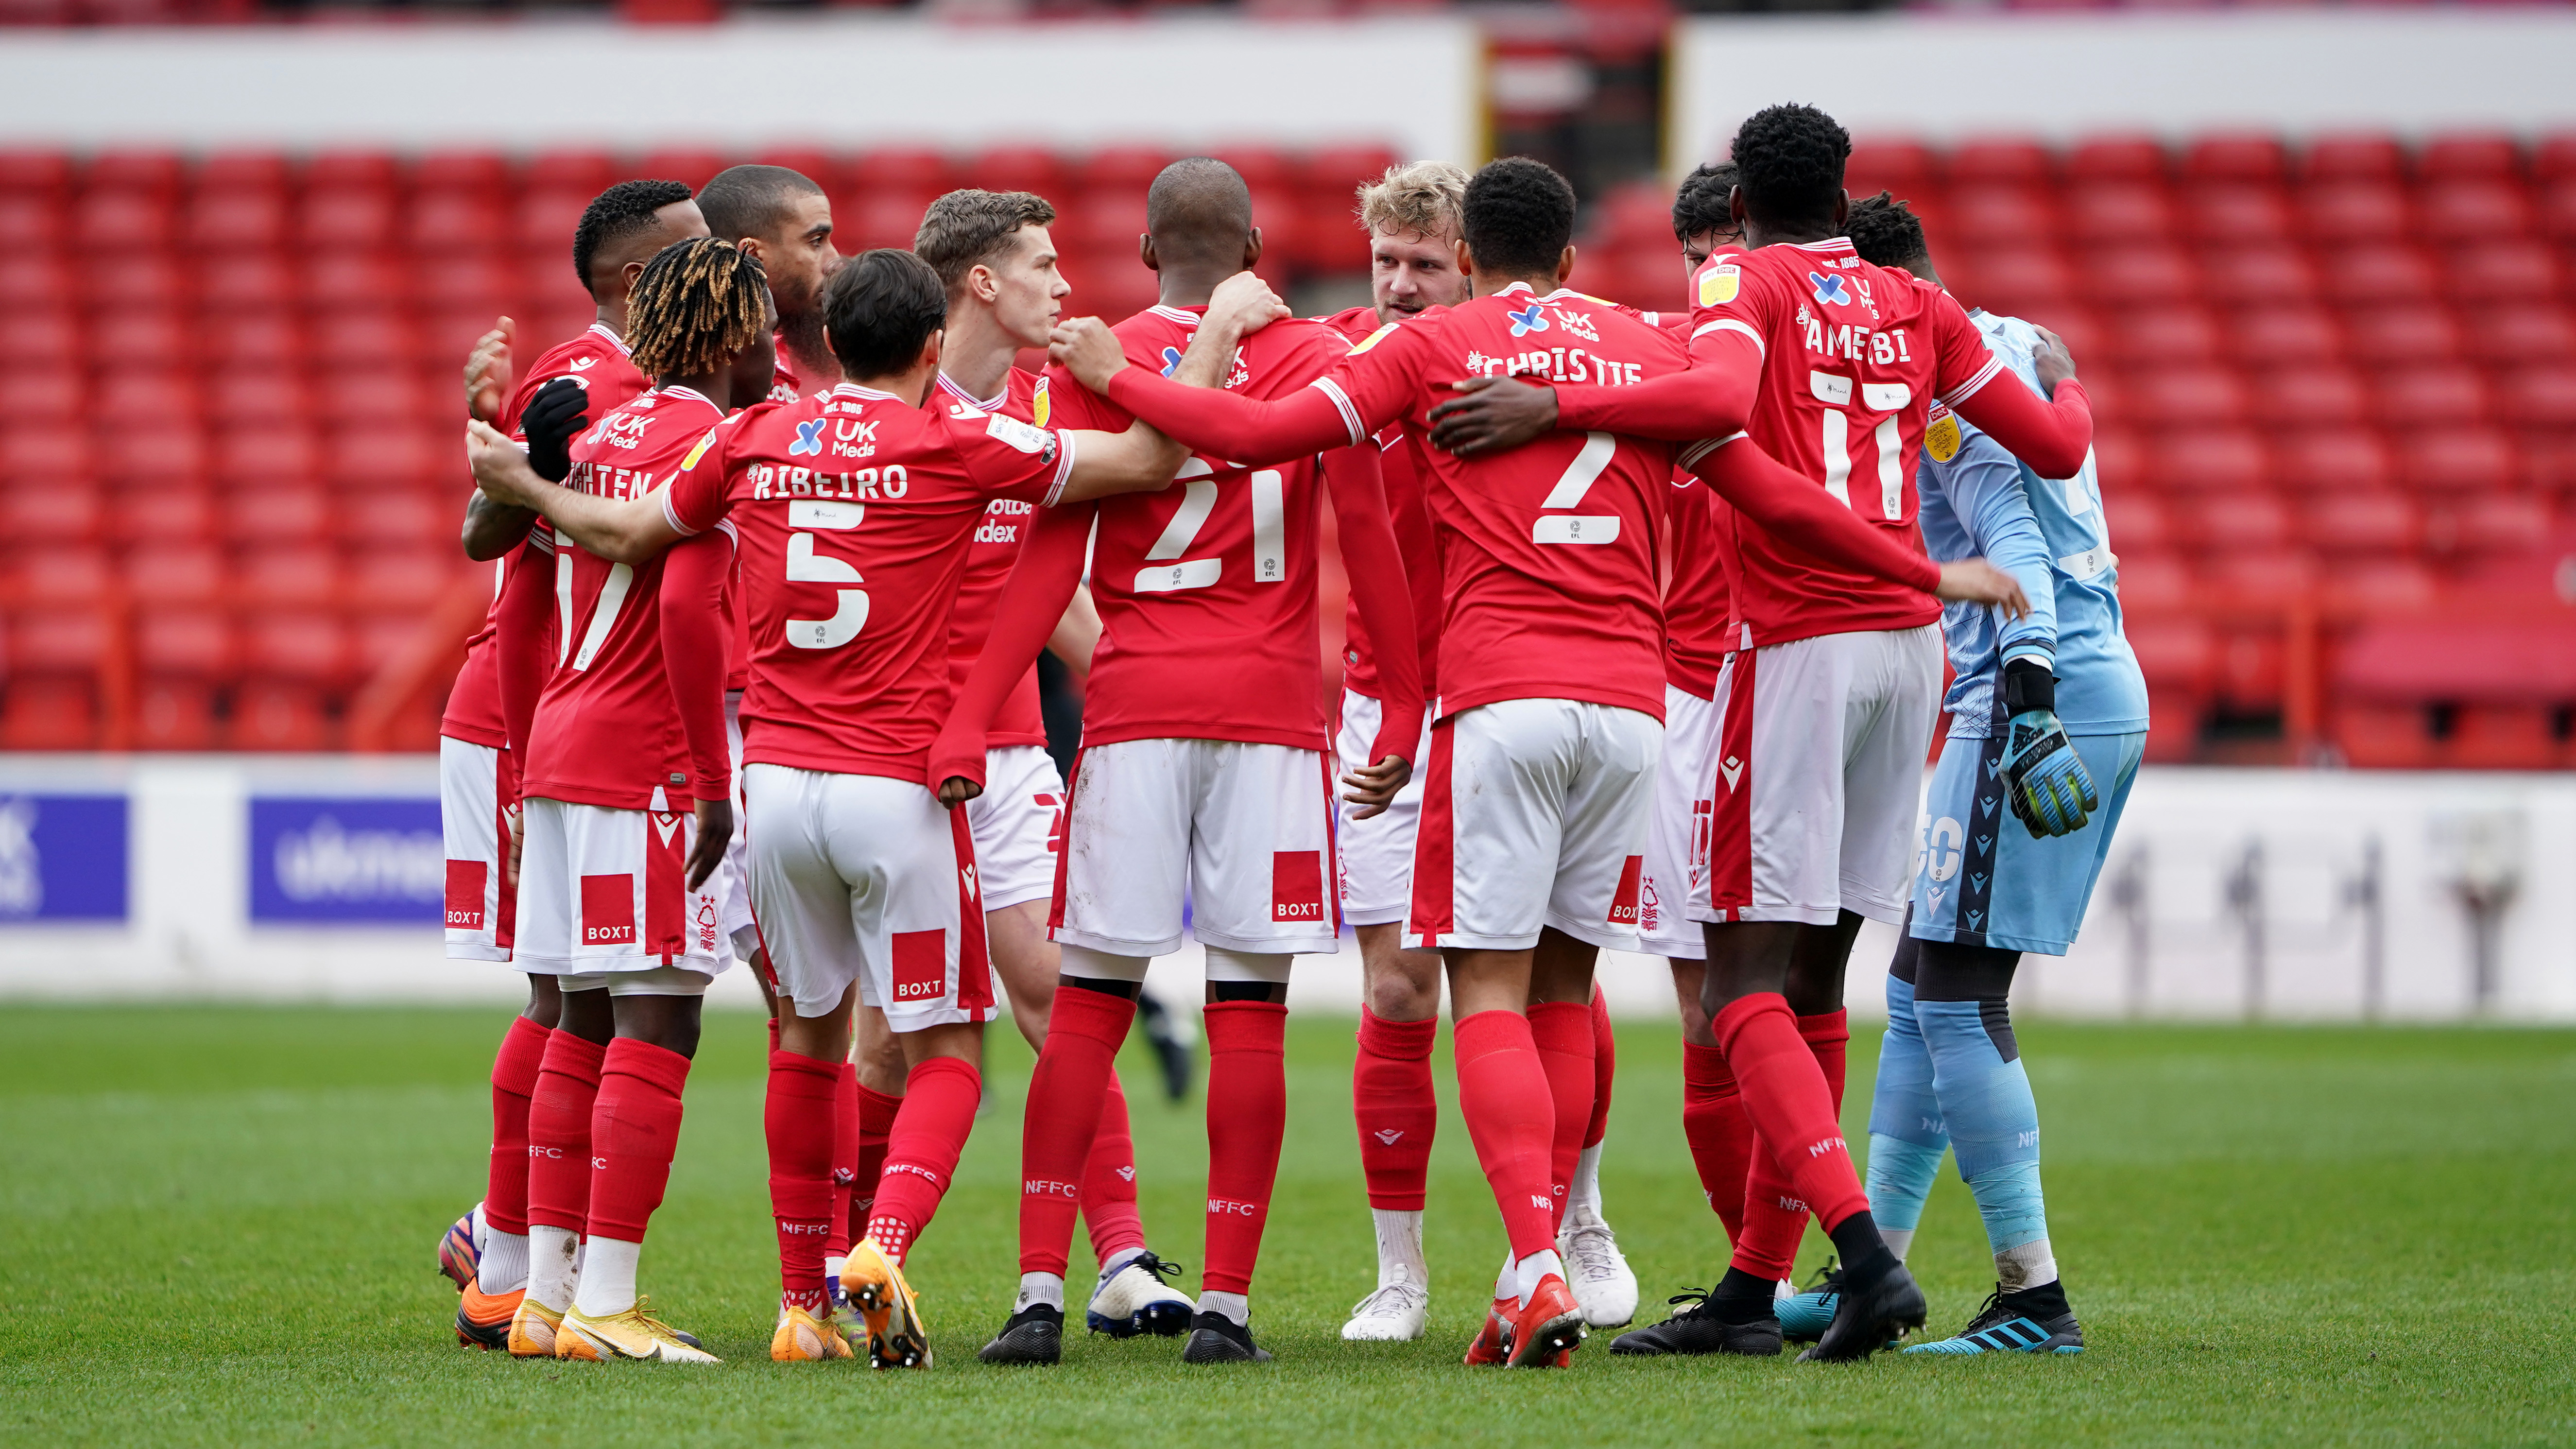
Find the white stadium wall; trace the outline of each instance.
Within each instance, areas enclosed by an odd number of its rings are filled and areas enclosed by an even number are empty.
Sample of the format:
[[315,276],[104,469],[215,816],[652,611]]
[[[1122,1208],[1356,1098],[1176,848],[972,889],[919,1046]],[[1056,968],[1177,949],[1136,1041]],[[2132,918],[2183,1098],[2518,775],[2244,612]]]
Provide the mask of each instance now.
[[[2151,768],[2141,777],[2077,953],[2025,973],[2024,1005],[2059,1014],[2350,1019],[2358,1017],[2576,1019],[2576,777]],[[505,1001],[522,989],[505,966],[444,960],[438,929],[444,873],[431,757],[86,756],[0,756],[0,998],[191,997],[372,1001]],[[1354,1012],[1360,995],[1356,947],[1301,961],[1290,1000],[1302,1009]],[[1604,983],[1622,1014],[1670,1014],[1674,1005],[1661,962],[1623,955],[1605,962]],[[1874,1015],[1892,933],[1873,926],[1854,953],[1852,1005]],[[1195,957],[1187,953],[1158,963],[1157,982],[1177,1003],[1197,1000]],[[719,1000],[755,1000],[744,972],[719,983]],[[2483,938],[2491,987],[2482,1008],[2477,992]]]
[[2445,5],[2375,11],[2345,6],[2292,10],[1980,15],[1909,11],[1838,17],[1710,17],[1682,23],[1672,50],[1666,161],[1676,175],[1723,154],[1737,124],[1760,106],[1794,99],[1824,108],[1856,134],[1948,141],[1999,131],[2068,139],[2090,132],[2141,130],[2169,135],[2247,127],[2300,136],[2346,128],[2400,133],[2480,127],[2526,131],[2576,124],[2576,13],[2557,7],[2477,9]]
[[[1442,16],[1322,23],[1182,18],[1099,25],[976,25],[838,13],[820,18],[742,18],[705,28],[625,28],[596,17],[481,24],[219,29],[16,31],[0,49],[0,135],[8,144],[311,147],[557,146],[1042,145],[1053,147],[1386,144],[1408,155],[1473,160],[1482,146],[1482,39],[1468,21]],[[1402,55],[1404,85],[1381,85],[1355,57]],[[767,86],[706,85],[706,75],[772,78]]]

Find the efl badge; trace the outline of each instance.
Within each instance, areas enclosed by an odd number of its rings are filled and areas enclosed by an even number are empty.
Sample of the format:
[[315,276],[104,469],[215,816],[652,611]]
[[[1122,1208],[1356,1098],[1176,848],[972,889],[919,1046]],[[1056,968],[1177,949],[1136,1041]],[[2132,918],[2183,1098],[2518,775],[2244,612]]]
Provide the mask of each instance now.
[[1032,401],[1032,423],[1042,429],[1047,426],[1051,411],[1051,398],[1046,377],[1040,377],[1035,385]]
[[1368,351],[1396,329],[1397,323],[1386,323],[1350,348],[1349,355],[1356,355]]
[[1713,266],[1703,271],[1698,280],[1698,305],[1703,306],[1718,306],[1733,302],[1739,294],[1741,273],[1740,267],[1732,264]]
[[1928,423],[1924,436],[1923,450],[1936,462],[1946,464],[1956,457],[1962,445],[1962,437],[1956,415],[1943,408]]
[[684,472],[693,469],[711,445],[716,435],[717,429],[711,427],[685,456],[679,470]]

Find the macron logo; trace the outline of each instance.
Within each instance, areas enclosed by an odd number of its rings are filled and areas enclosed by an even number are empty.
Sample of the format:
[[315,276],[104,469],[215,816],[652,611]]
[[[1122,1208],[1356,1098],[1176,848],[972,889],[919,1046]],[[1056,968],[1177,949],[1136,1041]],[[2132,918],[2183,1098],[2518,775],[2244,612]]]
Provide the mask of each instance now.
[[1134,1182],[1136,1170],[1133,1166],[1124,1166],[1115,1169],[1116,1173],[1125,1181]]
[[1731,795],[1736,789],[1745,765],[1736,757],[1730,755],[1722,760],[1719,767],[1721,773],[1726,780]]
[[1372,1134],[1383,1144],[1391,1147],[1404,1135],[1402,1131],[1391,1129],[1382,1129]]

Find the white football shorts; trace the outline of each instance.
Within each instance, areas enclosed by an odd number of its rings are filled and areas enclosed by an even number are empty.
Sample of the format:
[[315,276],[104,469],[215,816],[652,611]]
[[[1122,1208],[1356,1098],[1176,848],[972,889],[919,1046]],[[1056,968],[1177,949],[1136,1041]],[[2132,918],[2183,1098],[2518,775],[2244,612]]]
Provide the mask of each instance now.
[[528,971],[562,975],[632,972],[674,966],[711,978],[732,963],[731,951],[719,927],[718,902],[711,889],[687,889],[686,862],[695,834],[694,816],[688,811],[628,810],[535,797],[525,800],[519,883],[517,960]]
[[1051,756],[1040,746],[1014,746],[987,750],[985,790],[965,807],[979,869],[979,883],[986,912],[1053,897],[1064,826],[1064,782]]
[[1546,926],[1598,947],[1638,950],[1638,902],[1649,798],[1663,731],[1656,719],[1637,711],[1592,702],[1517,698],[1467,709],[1435,725],[1405,938],[1407,947],[1515,950],[1533,947]]
[[995,1004],[972,841],[963,813],[948,811],[920,781],[754,763],[742,772],[749,832],[751,902],[782,999],[792,999],[798,1016],[822,1016],[857,982],[862,1003],[881,1008],[896,1033],[993,1019]]
[[1692,882],[1706,871],[1712,814],[1713,749],[1720,713],[1712,701],[1667,684],[1665,691],[1665,735],[1651,793],[1638,902],[1640,950],[1670,959],[1704,960],[1705,946],[1700,924],[1687,917],[1686,907]]
[[1330,953],[1338,950],[1339,912],[1332,871],[1333,819],[1325,752],[1264,743],[1163,738],[1115,742],[1083,750],[1070,785],[1064,854],[1051,918],[1054,940],[1113,954],[1150,957],[1175,951],[1182,943],[1186,900],[1189,930],[1201,943],[1249,953]]
[[[502,886],[509,813],[501,804],[505,772],[514,764],[507,751],[443,736],[439,740],[441,818],[445,860],[444,895],[445,948],[448,958],[506,962],[511,961],[516,900]],[[514,771],[507,790],[515,795]]]
[[1788,921],[1830,925],[1844,908],[1885,924],[1901,923],[1910,891],[1909,866],[1943,680],[1942,638],[1937,624],[1918,628],[1825,635],[1734,653],[1720,671],[1716,695],[1724,702],[1711,787],[1714,804],[1708,868],[1691,893],[1687,913],[1694,921]]
[[1354,926],[1402,924],[1409,899],[1412,863],[1426,777],[1430,734],[1428,721],[1413,755],[1413,774],[1383,813],[1366,819],[1353,819],[1354,806],[1340,799],[1339,777],[1374,762],[1367,757],[1383,718],[1379,699],[1344,689],[1336,739],[1333,793],[1338,818],[1337,857],[1343,919]]
[[730,788],[733,827],[722,864],[708,882],[708,890],[717,896],[719,923],[736,956],[748,963],[757,948],[757,934],[751,911],[748,881],[747,821],[743,790],[743,739],[739,723],[740,691],[727,691],[725,706],[726,727],[732,779]]

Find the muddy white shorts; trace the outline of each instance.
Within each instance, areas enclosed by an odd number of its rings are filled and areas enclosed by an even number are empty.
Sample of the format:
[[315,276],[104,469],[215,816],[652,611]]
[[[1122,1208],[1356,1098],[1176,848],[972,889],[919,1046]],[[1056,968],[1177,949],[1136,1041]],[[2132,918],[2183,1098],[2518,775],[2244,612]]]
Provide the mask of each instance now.
[[1671,959],[1704,960],[1705,946],[1700,924],[1687,917],[1686,908],[1692,881],[1706,871],[1712,813],[1713,749],[1720,715],[1713,702],[1667,684],[1665,691],[1665,734],[1651,794],[1638,903],[1640,950]]
[[1651,785],[1663,728],[1650,714],[1591,702],[1518,698],[1472,708],[1442,720],[1434,729],[1405,939],[1407,947],[1512,950],[1533,947],[1546,926],[1598,947],[1638,950],[1638,900]]
[[508,812],[500,803],[506,783],[515,795],[513,760],[505,750],[442,736],[439,741],[441,816],[445,861],[444,892],[445,947],[448,958],[504,962],[511,961],[516,900],[502,888],[502,862],[507,850]]
[[862,1004],[880,1007],[896,1032],[993,1019],[995,997],[985,944],[975,856],[963,813],[946,810],[920,781],[754,763],[742,771],[749,831],[751,901],[780,995],[805,1018],[825,1014],[857,983]]
[[1064,782],[1051,756],[1037,746],[1014,746],[987,750],[985,790],[965,807],[974,842],[984,907],[987,912],[1031,901],[1052,899],[1064,826]]
[[1374,762],[1367,757],[1382,721],[1382,704],[1377,698],[1344,690],[1336,742],[1333,792],[1338,817],[1337,852],[1343,919],[1355,926],[1402,923],[1409,899],[1412,862],[1426,776],[1430,735],[1427,717],[1421,740],[1411,757],[1413,774],[1383,813],[1366,819],[1353,819],[1354,806],[1340,799],[1339,777]]
[[1830,925],[1843,908],[1890,925],[1903,920],[1926,762],[1943,682],[1942,640],[1937,624],[1912,629],[1827,635],[1736,652],[1721,670],[1716,693],[1724,703],[1711,788],[1714,805],[1708,869],[1686,912],[1696,921],[1789,921]]
[[1252,953],[1331,953],[1338,949],[1339,913],[1332,872],[1333,824],[1325,752],[1273,744],[1171,738],[1122,741],[1085,749],[1078,758],[1069,798],[1065,850],[1051,918],[1054,940],[1113,954],[1151,957],[1177,950],[1182,941],[1186,899],[1191,933],[1203,944]]
[[747,825],[743,793],[743,740],[739,722],[740,691],[727,691],[725,707],[726,727],[732,779],[730,792],[734,827],[721,865],[709,880],[707,889],[717,897],[719,924],[736,956],[748,963],[757,947],[757,935],[752,916],[748,885]]
[[733,958],[718,924],[718,901],[711,892],[686,888],[686,862],[695,833],[694,816],[686,811],[629,810],[532,797],[525,802],[519,883],[517,961],[527,971],[566,975],[633,972],[671,966],[712,978]]

